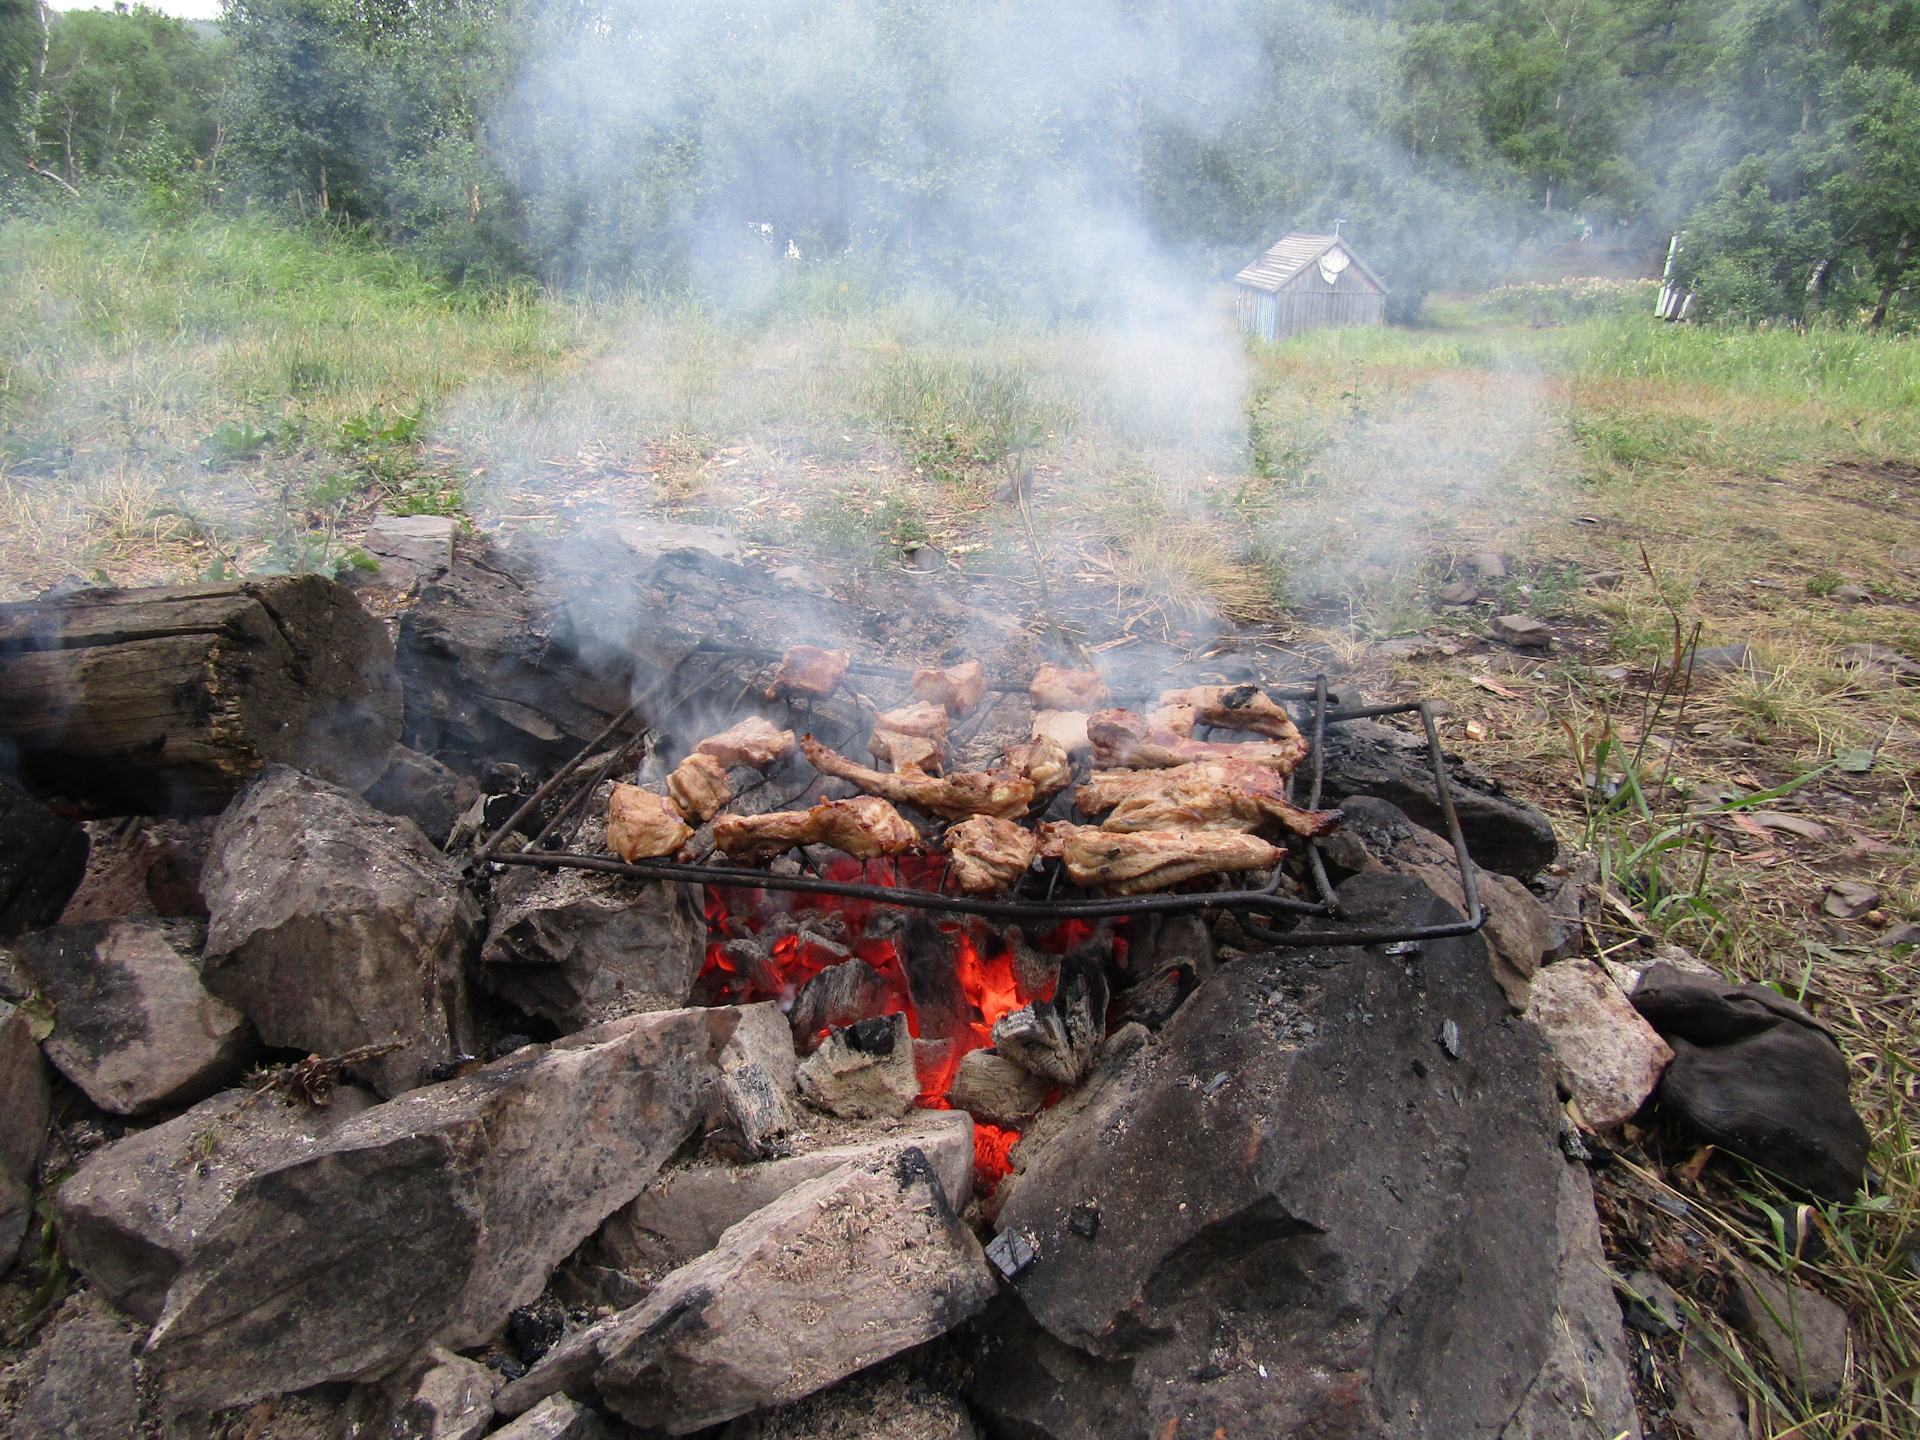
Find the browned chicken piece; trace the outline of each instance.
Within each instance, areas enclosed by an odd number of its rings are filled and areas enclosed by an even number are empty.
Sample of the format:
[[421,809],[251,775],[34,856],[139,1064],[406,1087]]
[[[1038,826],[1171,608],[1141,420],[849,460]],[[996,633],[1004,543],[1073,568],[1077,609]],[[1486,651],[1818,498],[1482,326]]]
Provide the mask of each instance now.
[[1211,761],[1152,771],[1127,770],[1097,771],[1075,794],[1076,805],[1088,815],[1111,811],[1102,828],[1127,831],[1179,829],[1251,830],[1274,820],[1308,839],[1333,832],[1342,818],[1339,810],[1310,811],[1294,806],[1285,798],[1283,777],[1269,766],[1246,761]]
[[1163,889],[1203,875],[1272,869],[1284,852],[1254,835],[1220,831],[1152,831],[1125,833],[1084,826],[1060,826],[1059,842],[1069,878],[1079,886],[1104,888],[1119,894],[1134,894]]
[[868,740],[867,749],[876,760],[892,766],[896,773],[904,763],[915,765],[927,774],[938,775],[944,766],[944,751],[939,742],[922,737],[876,728]]
[[848,650],[829,650],[805,645],[788,648],[765,696],[770,700],[789,695],[822,699],[832,695],[840,686],[846,675],[851,657]]
[[956,717],[970,714],[979,704],[986,692],[986,681],[983,668],[978,661],[967,661],[957,666],[945,669],[923,669],[913,672],[910,689],[916,699],[937,704]]
[[1029,694],[1035,710],[1051,709],[1089,711],[1112,700],[1111,692],[1098,674],[1089,670],[1073,670],[1046,662],[1038,668],[1030,683]]
[[1072,782],[1073,770],[1066,751],[1057,741],[1045,736],[1039,736],[1027,742],[1008,748],[1005,754],[1005,768],[1026,776],[1034,784],[1035,800],[1048,800]]
[[1289,773],[1308,753],[1305,739],[1220,743],[1185,739],[1167,729],[1154,727],[1148,719],[1120,709],[1098,711],[1088,718],[1095,765],[1104,768],[1166,769],[1191,762],[1209,760],[1237,760],[1261,763],[1283,774]]
[[910,763],[891,775],[869,769],[817,743],[810,735],[802,738],[802,747],[810,763],[821,773],[849,780],[863,790],[898,803],[904,803],[942,818],[956,820],[980,813],[1004,818],[1023,814],[1034,797],[1034,782],[1009,770],[962,772],[944,777],[932,777]]
[[678,850],[694,833],[669,798],[630,784],[615,784],[609,803],[607,839],[608,846],[626,862],[669,855]]
[[1164,730],[1182,739],[1191,739],[1193,730],[1199,718],[1195,707],[1188,705],[1164,704],[1148,714],[1147,719],[1150,726],[1157,730]]
[[1066,841],[1075,832],[1083,828],[1096,828],[1079,826],[1068,822],[1052,822],[1042,821],[1036,826],[1037,858],[1061,858]]
[[721,815],[712,823],[716,850],[737,858],[771,858],[797,845],[824,844],[861,860],[905,853],[920,844],[920,834],[887,801],[867,795],[848,799],[822,801],[806,811],[777,811],[754,816]]
[[1040,843],[1032,832],[1008,820],[978,814],[947,829],[943,840],[957,884],[964,893],[979,895],[999,894],[1016,883],[1031,865]]
[[740,722],[720,733],[701,741],[695,748],[696,753],[712,756],[724,767],[742,765],[763,768],[794,753],[796,747],[794,731],[779,729],[763,717],[756,716]]
[[1087,713],[1065,710],[1041,710],[1033,715],[1030,734],[1036,739],[1044,737],[1054,740],[1070,756],[1090,751],[1092,745],[1087,732]]
[[942,706],[929,702],[917,702],[890,711],[878,712],[875,721],[876,728],[938,741],[943,740],[947,734],[949,715]]
[[685,816],[703,821],[711,818],[732,799],[732,791],[726,776],[726,767],[714,756],[697,752],[686,757],[667,778],[668,795]]
[[1163,707],[1192,707],[1201,723],[1220,728],[1247,731],[1285,741],[1299,740],[1301,734],[1285,709],[1265,695],[1257,685],[1243,684],[1238,686],[1202,686],[1163,692],[1160,698]]

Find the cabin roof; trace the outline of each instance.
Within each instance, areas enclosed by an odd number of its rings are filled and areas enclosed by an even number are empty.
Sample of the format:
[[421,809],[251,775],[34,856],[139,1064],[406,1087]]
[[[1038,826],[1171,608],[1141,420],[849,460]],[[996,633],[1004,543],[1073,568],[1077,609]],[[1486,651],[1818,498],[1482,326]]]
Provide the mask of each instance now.
[[1236,283],[1246,287],[1272,292],[1278,291],[1331,249],[1338,247],[1369,282],[1383,295],[1389,289],[1341,237],[1294,232],[1289,234],[1270,248],[1257,260],[1236,275]]

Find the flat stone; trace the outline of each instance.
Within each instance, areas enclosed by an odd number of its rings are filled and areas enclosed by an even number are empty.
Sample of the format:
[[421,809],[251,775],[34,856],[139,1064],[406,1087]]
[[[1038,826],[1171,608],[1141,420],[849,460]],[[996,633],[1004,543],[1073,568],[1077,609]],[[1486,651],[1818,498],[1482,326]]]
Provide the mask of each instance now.
[[101,1109],[119,1115],[141,1115],[163,1107],[193,1102],[234,1081],[258,1043],[251,1023],[237,1010],[206,992],[195,963],[206,926],[198,920],[146,918],[62,926],[30,933],[12,944],[14,953],[54,1008],[54,1029],[42,1044],[48,1059]]
[[[1008,1434],[1267,1436],[1380,1428],[1417,1408],[1422,1435],[1494,1435],[1507,1421],[1549,1354],[1559,1262],[1559,1113],[1539,1036],[1513,1021],[1478,935],[1425,941],[1416,961],[1371,948],[1333,946],[1246,956],[1214,973],[1162,1032],[1082,1089],[1086,1099],[1032,1159],[1002,1203],[995,1227],[1028,1237],[1039,1257],[1010,1283],[1021,1301],[985,1339],[995,1348],[967,1395],[991,1414],[1014,1389],[1042,1405]],[[1345,925],[1395,927],[1444,923],[1459,914],[1414,879],[1363,873],[1338,887]],[[1450,1018],[1460,1032],[1460,1059],[1448,1059],[1432,1039]],[[1057,1344],[1030,1345],[1021,1309]],[[1089,1204],[1101,1215],[1091,1239],[1074,1227]]]
[[996,1289],[978,1241],[956,1215],[929,1160],[910,1146],[887,1160],[852,1162],[797,1188],[729,1229],[713,1251],[667,1276],[644,1302],[563,1340],[526,1377],[503,1390],[497,1403],[509,1414],[563,1389],[577,1398],[591,1393],[634,1426],[683,1434],[810,1394],[850,1373],[943,1333],[983,1310]]
[[898,1013],[830,1031],[828,1038],[797,1069],[798,1090],[809,1102],[842,1118],[867,1119],[903,1116],[921,1092],[906,1015]]
[[211,914],[201,977],[207,989],[251,1018],[265,1043],[332,1055],[368,1046],[397,1043],[399,1048],[353,1067],[389,1096],[418,1085],[436,1066],[476,1048],[464,977],[481,912],[456,870],[411,821],[384,815],[355,794],[285,767],[269,766],[233,802],[217,826],[202,883]]
[[1455,642],[1438,640],[1431,636],[1417,635],[1393,639],[1381,642],[1374,647],[1374,653],[1382,658],[1411,661],[1437,657],[1457,652],[1460,647]]
[[1499,1440],[1565,1440],[1572,1436],[1597,1435],[1607,1440],[1638,1440],[1642,1433],[1635,1404],[1619,1310],[1609,1284],[1591,1183],[1583,1166],[1568,1163],[1561,1172],[1557,1216],[1559,1267],[1555,1282],[1553,1333],[1546,1357],[1510,1421],[1499,1433]]
[[385,1440],[480,1440],[495,1416],[493,1397],[503,1381],[497,1371],[434,1344],[392,1376],[378,1384],[359,1388],[349,1403],[346,1436]]
[[1505,558],[1496,552],[1480,552],[1469,557],[1467,564],[1481,579],[1496,580],[1507,578],[1509,572]]
[[1920,924],[1904,923],[1890,927],[1875,940],[1876,946],[1891,947],[1902,945],[1920,944]]
[[1823,899],[1823,909],[1828,915],[1845,920],[1859,919],[1880,905],[1882,897],[1880,891],[1872,885],[1851,881],[1837,881],[1830,884]]
[[259,1173],[314,1152],[333,1131],[378,1102],[371,1092],[345,1085],[335,1090],[326,1108],[286,1104],[266,1091],[232,1090],[204,1101],[171,1121],[129,1135],[90,1154],[57,1192],[53,1211],[62,1249],[76,1269],[115,1305],[149,1325],[160,1316],[167,1290],[200,1235],[220,1215],[241,1185]]
[[745,1165],[702,1165],[662,1171],[635,1199],[609,1217],[586,1248],[592,1261],[628,1273],[663,1274],[712,1250],[727,1229],[800,1186],[851,1162],[876,1164],[910,1147],[919,1149],[933,1167],[954,1210],[964,1209],[973,1191],[974,1127],[971,1117],[961,1110],[918,1112],[872,1139],[821,1148],[786,1158]]
[[372,520],[361,541],[361,548],[378,563],[379,583],[403,588],[417,581],[424,583],[438,577],[451,568],[458,523],[453,517],[426,515],[409,516],[379,515]]
[[140,1392],[145,1367],[138,1353],[143,1331],[94,1296],[82,1294],[68,1301],[44,1332],[45,1339],[24,1367],[30,1378],[9,1421],[8,1433],[26,1440],[125,1440],[147,1433],[149,1419]]
[[456,823],[479,797],[479,787],[472,778],[457,773],[433,757],[396,744],[384,774],[364,793],[368,803],[382,812],[411,819],[435,846],[444,846]]
[[1478,588],[1470,581],[1456,581],[1442,587],[1437,593],[1438,600],[1443,604],[1458,605],[1471,605],[1479,598]]
[[790,1027],[774,1001],[738,1008],[739,1025],[718,1058],[721,1099],[726,1118],[723,1126],[708,1133],[705,1143],[708,1148],[729,1147],[738,1158],[752,1160],[767,1158],[777,1150],[777,1138],[798,1127],[788,1098],[795,1094],[797,1061]]
[[565,1033],[631,1013],[678,1008],[687,1004],[704,959],[706,934],[699,886],[566,870],[547,871],[513,866],[493,884],[493,915],[482,952],[482,979],[488,990],[529,1013],[551,1020]]
[[1643,976],[1630,1001],[1676,1053],[1657,1091],[1660,1109],[1689,1132],[1824,1198],[1848,1201],[1862,1182],[1870,1144],[1866,1127],[1848,1100],[1849,1070],[1837,1042],[1819,1021],[1800,1006],[1762,985],[1731,986],[1715,977],[1684,974],[1668,965],[1655,965]]
[[1849,1351],[1849,1321],[1845,1310],[1828,1298],[1808,1288],[1746,1266],[1737,1267],[1734,1278],[1747,1313],[1746,1328],[1759,1339],[1776,1366],[1811,1400],[1819,1403],[1836,1395],[1845,1378]]
[[1866,641],[1843,646],[1839,655],[1843,664],[1851,667],[1879,671],[1906,684],[1920,684],[1920,664],[1897,650]]
[[597,1413],[563,1395],[553,1395],[494,1434],[494,1440],[612,1440],[612,1431]]
[[1514,614],[1495,617],[1489,627],[1495,637],[1516,648],[1531,649],[1544,649],[1553,645],[1552,631],[1543,623],[1527,615]]
[[949,1104],[979,1121],[1005,1128],[1015,1128],[1042,1108],[1054,1083],[986,1049],[973,1050],[961,1058],[946,1096]]
[[0,1109],[0,1277],[8,1273],[19,1253],[32,1218],[34,1192],[50,1115],[50,1090],[32,1019],[14,1004],[0,1000],[0,1093],[7,1101]]
[[[1762,674],[1771,677],[1773,670],[1761,664],[1756,656],[1744,642],[1720,646],[1699,648],[1687,651],[1682,657],[1681,668],[1696,676],[1739,673]],[[1656,671],[1669,670],[1673,667],[1668,660],[1656,666]]]
[[655,555],[677,550],[695,550],[724,561],[739,562],[745,558],[742,546],[731,533],[721,528],[647,519],[615,521],[611,529],[620,542],[640,554]]
[[1749,1440],[1750,1432],[1741,1395],[1704,1343],[1688,1343],[1683,1350],[1677,1365],[1678,1395],[1672,1412],[1675,1418],[1687,1424],[1696,1440]]
[[1807,817],[1774,811],[1753,811],[1747,813],[1747,819],[1765,829],[1789,833],[1814,842],[1824,842],[1832,837],[1828,827]]
[[538,1297],[556,1266],[644,1184],[717,1107],[717,1055],[733,1033],[737,1012],[719,1008],[633,1016],[548,1046],[529,1046],[464,1078],[414,1091],[347,1121],[308,1154],[249,1177],[197,1239],[170,1288],[147,1348],[177,1402],[212,1410],[329,1381],[379,1374],[430,1342],[465,1350],[497,1334],[511,1312]]
[[1553,1053],[1560,1086],[1575,1102],[1583,1119],[1596,1129],[1607,1129],[1632,1117],[1656,1087],[1674,1052],[1636,1011],[1607,974],[1590,962],[1574,958],[1543,968],[1534,978],[1526,1017],[1545,1037]]

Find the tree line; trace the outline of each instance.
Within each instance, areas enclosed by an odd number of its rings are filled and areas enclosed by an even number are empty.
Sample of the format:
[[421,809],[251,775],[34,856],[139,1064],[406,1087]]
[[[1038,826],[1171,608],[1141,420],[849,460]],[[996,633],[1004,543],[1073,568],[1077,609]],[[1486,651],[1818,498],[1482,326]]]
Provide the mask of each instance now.
[[1111,298],[1115,275],[1146,285],[1156,256],[1192,273],[1229,273],[1284,230],[1340,228],[1393,286],[1399,319],[1437,288],[1494,280],[1522,247],[1602,238],[1653,250],[1683,232],[1678,268],[1700,318],[1908,323],[1920,238],[1920,0],[1065,0],[1046,9],[980,0],[229,0],[219,26],[194,26],[143,8],[49,13],[35,0],[0,1],[0,160],[16,194],[122,187],[201,205],[269,205],[362,225],[457,280],[725,285],[728,278],[821,259],[1033,298],[1070,312]]

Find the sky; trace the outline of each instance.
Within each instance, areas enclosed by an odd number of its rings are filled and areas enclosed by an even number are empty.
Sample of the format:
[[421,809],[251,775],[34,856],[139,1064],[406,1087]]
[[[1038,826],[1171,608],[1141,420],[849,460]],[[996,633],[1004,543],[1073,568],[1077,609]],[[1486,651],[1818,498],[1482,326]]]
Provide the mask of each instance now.
[[[218,18],[222,0],[145,0],[149,7],[178,18],[207,20]],[[51,0],[52,8],[59,10],[84,9],[113,9],[113,0],[73,0]]]

